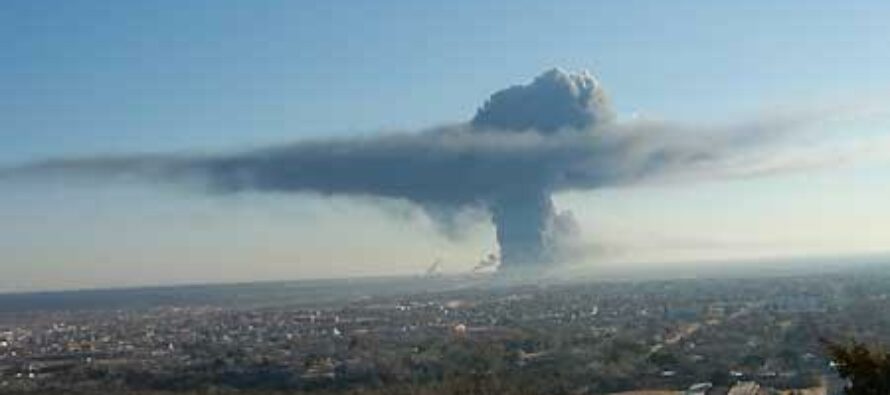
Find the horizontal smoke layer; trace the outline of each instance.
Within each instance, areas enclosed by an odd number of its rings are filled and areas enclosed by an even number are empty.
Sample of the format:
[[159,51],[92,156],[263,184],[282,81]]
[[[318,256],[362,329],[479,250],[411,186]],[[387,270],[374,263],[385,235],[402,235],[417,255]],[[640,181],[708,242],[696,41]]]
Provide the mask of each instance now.
[[693,178],[754,175],[778,170],[746,161],[747,155],[776,140],[802,123],[791,119],[777,119],[717,128],[690,128],[664,123],[644,122],[618,123],[599,82],[587,73],[573,74],[553,69],[536,78],[531,84],[512,87],[493,94],[470,122],[432,129],[417,133],[334,140],[309,141],[227,155],[153,155],[54,160],[0,172],[0,178],[46,176],[139,179],[195,185],[217,193],[244,191],[275,192],[298,192],[387,197],[411,201],[432,210],[472,206],[490,209],[500,247],[502,267],[515,267],[543,264],[555,260],[560,239],[567,229],[574,229],[570,215],[555,212],[550,194],[560,190],[601,188],[667,178]]

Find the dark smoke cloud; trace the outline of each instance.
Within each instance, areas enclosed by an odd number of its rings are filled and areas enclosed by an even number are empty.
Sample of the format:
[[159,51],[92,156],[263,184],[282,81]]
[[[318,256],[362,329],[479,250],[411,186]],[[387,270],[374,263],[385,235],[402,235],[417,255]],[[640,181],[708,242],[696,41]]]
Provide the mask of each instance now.
[[599,82],[587,73],[573,74],[553,69],[536,78],[530,85],[515,86],[493,94],[470,122],[414,133],[334,140],[309,141],[233,154],[207,155],[154,155],[55,160],[0,172],[0,178],[56,175],[63,178],[130,179],[195,184],[217,193],[248,191],[387,197],[415,202],[438,216],[468,207],[488,209],[495,225],[502,267],[515,267],[543,264],[559,259],[560,241],[578,232],[570,213],[557,213],[550,196],[557,190],[592,189],[666,178],[740,176],[756,173],[734,163],[747,148],[755,148],[780,137],[782,132],[798,126],[797,120],[779,119],[723,127],[693,128],[654,122],[617,123]]

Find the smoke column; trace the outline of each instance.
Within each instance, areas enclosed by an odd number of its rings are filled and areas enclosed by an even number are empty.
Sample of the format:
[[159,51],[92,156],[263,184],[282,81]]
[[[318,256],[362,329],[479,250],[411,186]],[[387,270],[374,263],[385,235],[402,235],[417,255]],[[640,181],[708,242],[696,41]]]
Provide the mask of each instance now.
[[[590,73],[569,74],[557,69],[553,69],[539,76],[529,85],[514,86],[495,93],[476,114],[471,123],[477,133],[513,133],[533,131],[541,134],[550,135],[558,132],[579,133],[590,133],[597,125],[611,121],[614,116],[605,94],[597,80]],[[551,197],[551,193],[546,187],[527,182],[515,189],[494,197],[490,204],[502,263],[506,268],[545,264],[553,259],[559,246],[555,238],[558,234],[553,231],[557,217]],[[525,175],[515,174],[520,180]]]
[[498,245],[500,246],[501,262],[507,267],[543,264],[549,261],[549,242],[547,232],[553,222],[555,214],[550,196],[546,192],[536,191],[529,191],[519,194],[500,197],[493,202],[492,211]]

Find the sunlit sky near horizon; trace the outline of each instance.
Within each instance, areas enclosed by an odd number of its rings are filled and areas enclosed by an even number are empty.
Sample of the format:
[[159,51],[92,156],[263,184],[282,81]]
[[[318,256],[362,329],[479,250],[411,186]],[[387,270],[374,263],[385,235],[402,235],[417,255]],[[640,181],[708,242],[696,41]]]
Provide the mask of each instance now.
[[[890,85],[890,4],[879,1],[842,2],[824,1],[675,2],[653,1],[455,1],[447,2],[367,1],[338,2],[268,1],[41,2],[5,1],[0,18],[0,167],[52,158],[149,152],[212,152],[242,150],[281,142],[403,131],[468,120],[493,91],[527,82],[549,67],[591,70],[607,90],[620,118],[640,117],[691,122],[720,122],[743,118],[748,114],[841,105],[882,107]],[[464,271],[496,247],[490,224],[474,223],[459,236],[447,237],[417,208],[389,201],[371,203],[343,197],[244,194],[216,196],[151,185],[35,184],[0,184],[0,291],[422,273],[433,260],[442,258],[447,271]],[[615,260],[641,262],[742,259],[750,257],[890,252],[889,162],[876,159],[770,177],[565,193],[556,196],[557,206],[573,211],[591,248]],[[842,136],[890,134],[886,115],[825,127]],[[593,253],[591,268],[603,264]]]

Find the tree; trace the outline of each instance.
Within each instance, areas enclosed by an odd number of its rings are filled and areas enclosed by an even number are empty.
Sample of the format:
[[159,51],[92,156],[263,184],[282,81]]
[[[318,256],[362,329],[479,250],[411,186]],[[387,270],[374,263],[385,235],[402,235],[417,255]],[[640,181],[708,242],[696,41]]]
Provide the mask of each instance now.
[[856,342],[846,345],[826,342],[827,349],[835,364],[840,376],[848,381],[845,391],[847,395],[883,395],[890,394],[890,355],[887,351],[871,348],[863,343]]

